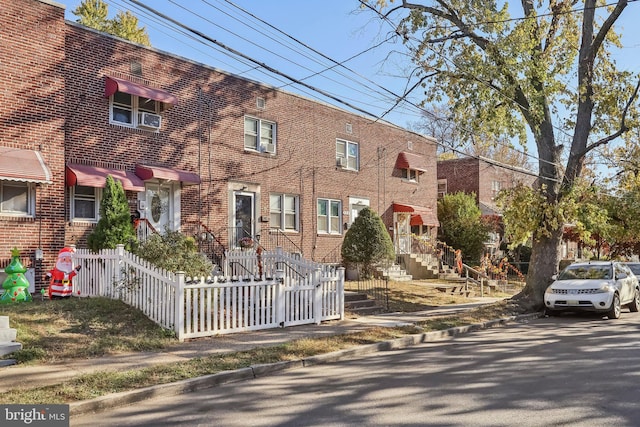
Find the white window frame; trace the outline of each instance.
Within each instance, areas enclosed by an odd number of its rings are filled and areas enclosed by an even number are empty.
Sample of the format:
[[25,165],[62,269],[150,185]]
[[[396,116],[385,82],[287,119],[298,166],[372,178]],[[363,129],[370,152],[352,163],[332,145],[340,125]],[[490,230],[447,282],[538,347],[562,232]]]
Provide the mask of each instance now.
[[[78,186],[72,186],[70,193],[70,208],[71,220],[75,222],[84,222],[97,223],[100,218],[100,204],[102,193],[102,189],[97,187],[80,186],[84,188],[93,188],[93,196],[85,195],[86,194],[78,195],[76,192]],[[76,215],[76,201],[94,201],[94,217],[81,217]]]
[[359,169],[359,145],[358,143],[342,139],[336,139],[336,162],[339,164],[341,158],[346,159],[346,167],[343,169],[358,171]]
[[[0,216],[22,217],[35,218],[35,183],[32,183],[20,181],[0,181]],[[15,188],[21,188],[26,190],[26,210],[24,211],[4,210],[5,194],[5,190],[10,187]]]
[[497,180],[493,180],[492,183],[492,196],[493,198],[497,197],[502,188],[502,182]]
[[402,169],[403,173],[402,178],[406,181],[415,183],[419,182],[419,177],[420,173],[418,171],[414,169],[406,168],[407,169]]
[[[342,216],[342,201],[335,199],[318,198],[317,205],[317,230],[318,234],[337,235],[341,235],[343,231]],[[323,219],[326,225],[326,229],[321,229],[321,219]],[[337,215],[332,215],[332,207],[337,207]],[[325,206],[326,214],[321,214],[321,205]],[[332,220],[333,220],[337,227],[333,227]]]
[[438,199],[442,199],[447,193],[447,189],[448,183],[446,179],[438,179],[437,184],[437,197]]
[[[277,146],[277,124],[274,122],[261,119],[249,116],[245,116],[243,121],[244,125],[244,150],[253,151],[263,153],[276,154]],[[248,123],[252,123],[255,127],[255,129],[246,126]]]
[[[145,98],[123,92],[117,92],[110,96],[109,103],[109,123],[112,124],[132,128],[139,128],[141,115],[143,112],[155,114],[160,114],[161,110],[161,102],[149,98]],[[131,122],[121,121],[115,119],[114,109],[119,109],[131,112]],[[129,96],[131,101],[130,103],[122,103],[116,102],[115,97],[120,94]],[[144,105],[150,103],[151,107]],[[160,131],[157,128],[155,132]]]
[[[280,193],[270,193],[270,228],[276,228],[284,232],[299,232],[299,196],[297,195]],[[288,216],[294,216],[294,223],[293,227],[288,227],[286,220]],[[293,201],[293,210],[287,208],[287,201]],[[273,201],[277,199],[278,203],[274,205]],[[273,220],[277,217],[277,221]]]

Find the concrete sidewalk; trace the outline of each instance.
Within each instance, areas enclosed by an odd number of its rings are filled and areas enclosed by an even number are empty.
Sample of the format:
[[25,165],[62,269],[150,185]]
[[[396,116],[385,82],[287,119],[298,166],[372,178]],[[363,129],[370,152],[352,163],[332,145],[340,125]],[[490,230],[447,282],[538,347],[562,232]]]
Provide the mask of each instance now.
[[[184,361],[197,357],[248,350],[260,347],[272,346],[303,338],[322,337],[361,331],[374,327],[390,327],[415,324],[429,317],[456,313],[499,300],[494,298],[484,298],[472,303],[439,307],[414,313],[394,313],[366,316],[338,321],[325,322],[319,325],[307,325],[234,334],[186,341],[159,352],[129,353],[90,359],[71,360],[53,365],[24,366],[18,365],[0,367],[0,394],[19,388],[31,388],[63,383],[79,375],[101,371],[117,371],[141,368],[159,364]],[[398,339],[396,343],[380,343],[314,357],[304,361],[277,364],[269,367],[264,366],[247,368],[238,372],[215,374],[212,379],[197,378],[174,384],[166,384],[140,390],[107,396],[89,401],[71,404],[73,414],[103,409],[113,404],[133,403],[137,400],[161,393],[177,393],[233,380],[256,377],[258,372],[262,375],[272,371],[336,360],[363,352],[377,351],[442,338],[475,329],[492,326],[491,322],[485,325],[477,325],[432,333]],[[538,315],[531,315],[524,318],[534,318]],[[492,323],[504,323],[503,319]]]

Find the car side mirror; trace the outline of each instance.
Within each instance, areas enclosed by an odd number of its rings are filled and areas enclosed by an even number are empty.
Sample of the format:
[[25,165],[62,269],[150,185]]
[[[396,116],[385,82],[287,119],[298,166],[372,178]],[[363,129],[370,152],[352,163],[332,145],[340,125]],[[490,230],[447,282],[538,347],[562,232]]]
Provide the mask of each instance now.
[[555,281],[556,279],[557,281],[557,276],[559,275],[555,274],[551,276],[551,279]]

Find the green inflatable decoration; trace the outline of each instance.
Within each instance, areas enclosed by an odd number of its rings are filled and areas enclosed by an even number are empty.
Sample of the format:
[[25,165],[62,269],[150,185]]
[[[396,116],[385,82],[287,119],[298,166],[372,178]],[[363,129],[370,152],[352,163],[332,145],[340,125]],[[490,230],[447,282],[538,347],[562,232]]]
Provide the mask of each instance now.
[[4,292],[0,299],[0,304],[6,304],[20,302],[32,301],[32,297],[28,290],[29,283],[24,274],[28,270],[21,264],[19,256],[20,254],[19,249],[15,248],[11,250],[12,260],[9,266],[4,269],[7,276],[2,285]]

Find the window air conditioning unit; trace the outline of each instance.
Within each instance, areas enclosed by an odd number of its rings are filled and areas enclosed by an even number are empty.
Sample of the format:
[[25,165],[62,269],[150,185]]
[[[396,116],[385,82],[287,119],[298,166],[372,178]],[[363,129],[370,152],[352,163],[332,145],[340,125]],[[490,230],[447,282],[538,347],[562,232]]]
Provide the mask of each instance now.
[[338,157],[337,160],[337,166],[341,168],[347,168],[347,159],[343,157]]
[[157,114],[154,114],[146,112],[142,112],[139,116],[139,120],[138,127],[157,130],[161,128],[161,116]]
[[261,144],[260,147],[260,152],[266,152],[271,154],[275,154],[275,144],[273,143],[268,143],[266,144]]

